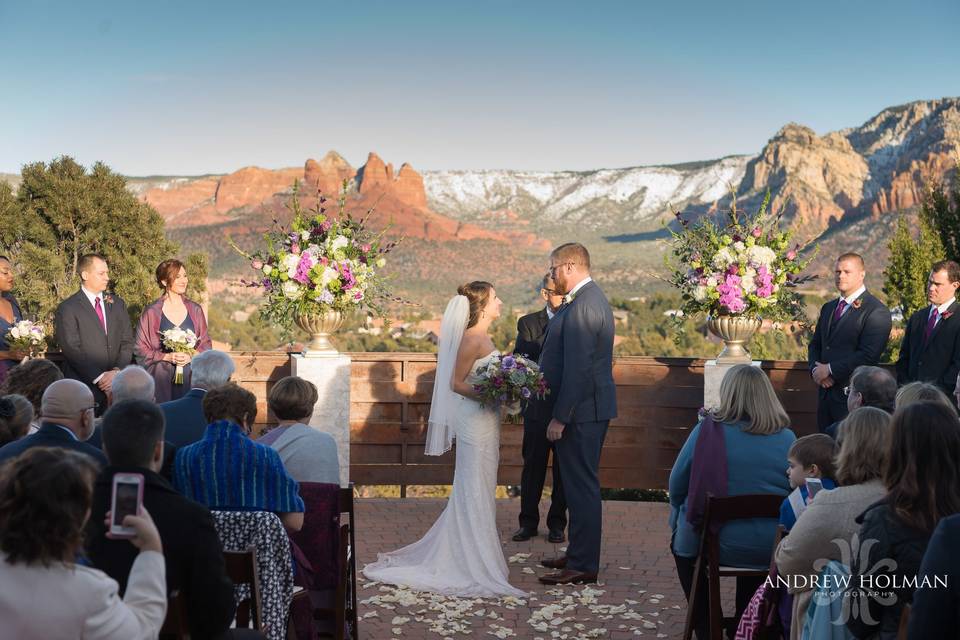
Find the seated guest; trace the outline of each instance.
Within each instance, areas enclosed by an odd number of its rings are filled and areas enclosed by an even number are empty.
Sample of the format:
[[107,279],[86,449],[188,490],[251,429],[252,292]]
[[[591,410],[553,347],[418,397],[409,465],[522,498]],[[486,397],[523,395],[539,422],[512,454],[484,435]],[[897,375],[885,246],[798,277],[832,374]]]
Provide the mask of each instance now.
[[898,390],[896,398],[896,405],[898,409],[912,404],[926,402],[932,402],[940,404],[950,409],[956,414],[956,408],[950,398],[945,394],[935,385],[923,382],[914,382],[906,385]]
[[75,450],[90,456],[101,466],[106,465],[106,459],[101,451],[87,442],[94,429],[95,404],[93,394],[87,386],[78,381],[70,379],[62,379],[50,385],[43,395],[41,407],[41,427],[38,432],[0,447],[0,462],[10,459],[33,447],[58,447]]
[[[886,493],[880,478],[887,453],[887,440],[890,430],[890,415],[876,407],[860,407],[851,412],[841,424],[841,442],[836,464],[836,479],[840,486],[832,490],[821,491],[797,520],[789,535],[785,537],[776,550],[775,559],[780,576],[787,578],[794,575],[807,577],[820,573],[817,563],[820,559],[848,561],[833,540],[840,539],[848,542],[860,530],[855,518]],[[810,589],[795,589],[789,638],[799,640],[812,593]]]
[[268,406],[279,421],[277,426],[257,441],[270,446],[278,452],[286,470],[298,482],[310,482],[340,484],[340,475],[337,444],[333,437],[308,425],[318,398],[317,388],[310,382],[298,377],[292,376],[281,379],[272,387],[268,400]]
[[17,394],[25,397],[33,404],[34,414],[34,421],[30,424],[29,434],[35,433],[40,428],[39,419],[41,412],[41,402],[43,394],[51,384],[64,378],[62,372],[53,362],[43,359],[32,359],[14,367],[8,373],[7,379],[0,388],[0,394]]
[[32,404],[23,396],[13,394],[0,397],[0,447],[8,443],[20,439],[27,435],[34,414]]
[[[111,402],[113,404],[121,401],[134,399],[154,402],[154,380],[143,368],[136,365],[128,365],[113,376]],[[90,444],[102,450],[102,439],[100,427],[100,418],[94,432],[89,440]]]
[[[861,540],[875,542],[861,546],[860,553],[853,555],[851,588],[847,590],[848,597],[858,597],[861,610],[868,607],[870,615],[854,616],[847,621],[847,628],[858,638],[897,637],[903,605],[912,603],[913,590],[906,582],[916,577],[930,537],[941,519],[960,511],[960,425],[955,412],[939,403],[923,402],[898,408],[893,417],[884,477],[887,497],[864,512],[856,521],[862,523],[859,534]],[[865,584],[861,577],[869,574],[881,593],[872,597],[859,588]],[[885,606],[877,601],[893,594],[893,603]],[[892,581],[892,589],[882,590],[888,579]]]
[[233,585],[226,574],[221,544],[208,508],[182,496],[159,474],[163,458],[163,415],[154,403],[141,400],[124,400],[113,404],[103,417],[102,428],[104,450],[110,465],[101,472],[94,487],[92,510],[86,526],[87,555],[93,564],[118,582],[121,594],[126,591],[128,573],[136,558],[136,551],[126,541],[106,538],[105,516],[110,507],[114,473],[137,473],[144,475],[143,504],[150,513],[163,543],[168,593],[179,590],[185,597],[187,618],[192,638],[214,638],[225,634],[234,616],[235,607]]
[[235,364],[229,355],[221,351],[209,350],[194,356],[191,363],[192,371],[191,384],[193,388],[180,399],[162,403],[160,407],[166,417],[166,439],[178,448],[196,442],[202,438],[208,424],[205,418],[202,405],[203,398],[208,391],[228,383],[235,370]]
[[[844,391],[847,397],[847,406],[849,413],[860,406],[875,407],[892,414],[895,407],[895,400],[897,393],[897,382],[893,375],[885,369],[874,366],[863,365],[856,368],[851,377],[848,386]],[[837,431],[842,420],[829,425],[824,432],[836,440],[838,436]]]
[[[960,514],[942,518],[933,534],[924,555],[919,574],[921,581],[925,575],[930,581],[929,585],[922,584],[914,593],[912,609],[909,620],[909,640],[937,640],[960,637]],[[939,579],[947,582],[945,587],[934,580]]]
[[90,512],[96,467],[88,457],[73,451],[36,447],[0,468],[0,585],[0,635],[4,638],[70,638],[128,640],[157,638],[165,617],[167,602],[161,539],[146,510],[139,516],[126,515],[122,524],[135,529],[135,536],[119,544],[135,546],[139,551],[131,564],[124,598],[119,597],[117,582],[99,570],[77,564],[77,558],[82,550],[83,526]]
[[836,442],[827,434],[813,434],[797,439],[790,448],[787,459],[788,463],[787,474],[792,491],[781,507],[780,523],[789,532],[810,501],[806,479],[813,478],[821,480],[823,489],[835,489],[835,461],[839,448]]
[[[721,383],[719,408],[707,414],[693,429],[678,456],[669,478],[670,525],[673,532],[671,545],[681,585],[688,600],[693,587],[698,589],[693,622],[699,638],[707,638],[707,612],[706,579],[694,587],[693,575],[700,542],[700,528],[707,491],[716,495],[773,494],[787,496],[790,487],[783,471],[783,463],[796,436],[788,427],[789,419],[764,372],[750,365],[736,365],[727,372]],[[720,542],[720,564],[761,569],[768,567],[777,523],[775,518],[732,522],[721,529]],[[750,598],[764,578],[738,578],[736,598],[737,619],[741,615]],[[715,478],[721,486],[690,485],[695,472],[699,478]]]
[[249,436],[257,414],[256,397],[250,392],[232,383],[207,392],[203,400],[203,408],[208,424],[202,440],[178,450],[175,461],[174,484],[181,493],[215,510],[258,510],[275,512],[289,531],[298,531],[303,525],[304,503],[299,495],[297,482],[287,473],[277,452],[268,446],[252,441]]

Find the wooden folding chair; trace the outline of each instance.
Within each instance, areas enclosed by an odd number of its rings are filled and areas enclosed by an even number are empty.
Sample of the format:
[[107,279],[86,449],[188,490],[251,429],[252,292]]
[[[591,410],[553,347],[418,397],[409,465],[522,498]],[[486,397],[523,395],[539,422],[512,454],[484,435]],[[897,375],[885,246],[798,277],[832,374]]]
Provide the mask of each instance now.
[[250,585],[250,597],[243,600],[237,605],[236,619],[238,628],[247,628],[252,618],[254,630],[261,630],[263,623],[262,600],[256,547],[250,547],[244,551],[223,551],[227,575],[235,585],[244,584]]
[[190,635],[189,626],[186,613],[187,609],[186,604],[186,600],[182,593],[178,590],[173,592],[168,599],[168,606],[167,613],[160,631],[159,640],[190,640]]
[[687,611],[683,640],[692,640],[696,596],[702,572],[706,570],[709,614],[709,631],[711,640],[722,640],[725,626],[735,627],[738,621],[733,617],[723,617],[720,589],[720,577],[767,577],[768,569],[752,569],[719,565],[719,533],[723,525],[736,520],[759,518],[777,519],[784,496],[769,494],[753,494],[719,498],[708,494],[699,552],[695,566]]

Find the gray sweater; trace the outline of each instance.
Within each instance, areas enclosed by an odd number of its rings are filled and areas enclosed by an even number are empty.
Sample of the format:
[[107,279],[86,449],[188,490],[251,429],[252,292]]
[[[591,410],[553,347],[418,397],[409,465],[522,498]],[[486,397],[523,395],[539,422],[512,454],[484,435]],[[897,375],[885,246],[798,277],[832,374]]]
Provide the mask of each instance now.
[[278,427],[286,430],[269,445],[277,451],[287,472],[298,482],[310,482],[340,484],[340,473],[337,444],[332,436],[302,423],[298,423],[285,427]]
[[[793,528],[776,549],[775,559],[780,576],[816,576],[822,567],[818,560],[836,560],[849,565],[851,559],[849,549],[853,535],[861,530],[855,519],[887,493],[879,478],[863,484],[839,487],[833,490],[824,490],[818,493],[814,500],[801,515]],[[808,590],[790,590],[795,592],[791,630],[791,640],[798,640],[801,635],[803,622],[812,592]]]

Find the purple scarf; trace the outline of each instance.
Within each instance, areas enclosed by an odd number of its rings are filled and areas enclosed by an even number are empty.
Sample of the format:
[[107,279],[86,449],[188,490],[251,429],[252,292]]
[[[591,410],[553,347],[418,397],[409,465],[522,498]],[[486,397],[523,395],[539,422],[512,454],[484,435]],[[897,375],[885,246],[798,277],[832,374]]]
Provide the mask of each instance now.
[[696,531],[701,531],[708,493],[716,497],[727,497],[728,466],[724,428],[723,423],[717,423],[708,411],[702,420],[693,455],[687,500],[686,519]]

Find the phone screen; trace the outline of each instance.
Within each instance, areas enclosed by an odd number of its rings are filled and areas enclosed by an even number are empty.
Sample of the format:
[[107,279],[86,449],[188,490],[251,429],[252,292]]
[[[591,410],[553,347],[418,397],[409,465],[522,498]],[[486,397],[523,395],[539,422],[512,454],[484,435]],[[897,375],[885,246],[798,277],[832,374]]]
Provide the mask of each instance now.
[[113,512],[113,526],[122,526],[124,518],[128,515],[137,515],[138,511],[139,483],[119,482],[115,484],[116,490],[116,497]]
[[818,479],[807,479],[806,484],[808,492],[809,498],[812,500],[815,496],[822,488],[822,482]]

